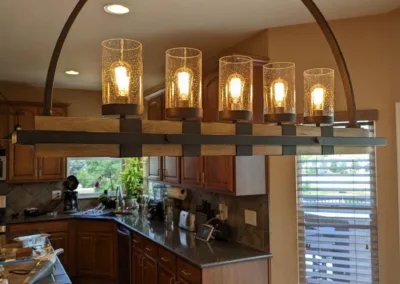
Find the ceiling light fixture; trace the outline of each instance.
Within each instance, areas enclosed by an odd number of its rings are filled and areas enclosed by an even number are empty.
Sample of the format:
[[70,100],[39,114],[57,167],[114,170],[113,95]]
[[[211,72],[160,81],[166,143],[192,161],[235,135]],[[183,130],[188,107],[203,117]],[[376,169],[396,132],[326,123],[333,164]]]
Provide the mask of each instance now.
[[127,7],[123,5],[117,4],[107,4],[109,5],[105,5],[104,8],[105,12],[110,13],[108,14],[118,15],[122,15],[126,14],[130,12],[130,9]]
[[65,74],[70,75],[74,75],[75,76],[80,74],[78,71],[74,70],[67,70],[66,69]]

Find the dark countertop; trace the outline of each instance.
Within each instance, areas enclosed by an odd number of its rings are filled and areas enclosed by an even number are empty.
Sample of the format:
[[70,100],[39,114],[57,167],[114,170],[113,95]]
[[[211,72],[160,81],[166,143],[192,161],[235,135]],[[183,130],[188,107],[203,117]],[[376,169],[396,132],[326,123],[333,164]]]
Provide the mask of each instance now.
[[23,217],[11,220],[7,219],[5,224],[19,224],[32,222],[53,221],[71,219],[84,219],[107,220],[113,220],[133,231],[155,242],[170,251],[176,254],[187,261],[200,268],[204,268],[231,263],[263,259],[273,257],[268,253],[234,242],[223,242],[215,241],[207,242],[197,239],[194,234],[176,227],[168,230],[162,221],[154,221],[150,222],[145,218],[131,216],[133,215],[111,217],[89,216],[85,215],[75,216],[61,214],[55,217],[46,216],[32,217],[27,218]]

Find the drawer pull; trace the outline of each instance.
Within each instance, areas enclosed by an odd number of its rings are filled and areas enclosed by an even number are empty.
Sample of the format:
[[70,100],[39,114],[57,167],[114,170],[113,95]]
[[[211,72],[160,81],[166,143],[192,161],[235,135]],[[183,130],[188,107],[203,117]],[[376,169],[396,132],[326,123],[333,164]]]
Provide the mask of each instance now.
[[146,247],[145,250],[150,252],[151,250],[152,252],[152,248],[150,248]]
[[140,242],[135,239],[133,239],[133,242],[137,244]]
[[165,258],[166,257],[161,257],[161,260],[165,262],[169,262],[169,259]]
[[192,274],[184,270],[180,270],[182,271],[180,272],[186,276],[191,276]]

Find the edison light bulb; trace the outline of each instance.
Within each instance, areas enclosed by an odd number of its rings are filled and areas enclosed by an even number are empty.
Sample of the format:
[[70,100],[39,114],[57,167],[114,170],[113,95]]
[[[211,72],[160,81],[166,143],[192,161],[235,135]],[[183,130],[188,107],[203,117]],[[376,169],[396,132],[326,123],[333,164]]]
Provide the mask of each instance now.
[[117,90],[118,95],[124,97],[129,95],[130,79],[130,75],[128,70],[129,69],[122,65],[120,65],[114,68],[114,70],[115,82]]
[[232,99],[233,103],[238,103],[243,91],[243,83],[241,79],[237,76],[234,76],[230,79],[229,84],[229,90],[230,96]]
[[323,108],[323,104],[325,91],[324,88],[320,87],[315,87],[312,92],[311,96],[312,96],[313,109],[316,110],[322,110]]
[[179,95],[181,100],[188,100],[189,94],[191,77],[190,73],[185,71],[182,71],[177,74],[178,85],[178,89]]

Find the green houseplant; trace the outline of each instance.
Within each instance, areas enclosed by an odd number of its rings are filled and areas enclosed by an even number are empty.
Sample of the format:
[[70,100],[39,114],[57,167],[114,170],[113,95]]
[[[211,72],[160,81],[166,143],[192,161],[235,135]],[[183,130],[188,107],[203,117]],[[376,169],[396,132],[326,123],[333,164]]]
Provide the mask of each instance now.
[[121,182],[124,186],[125,192],[126,198],[125,196],[126,201],[125,202],[126,206],[129,206],[133,204],[136,204],[135,200],[141,197],[143,184],[143,168],[141,160],[138,158],[127,158],[123,160],[124,168],[120,175]]

